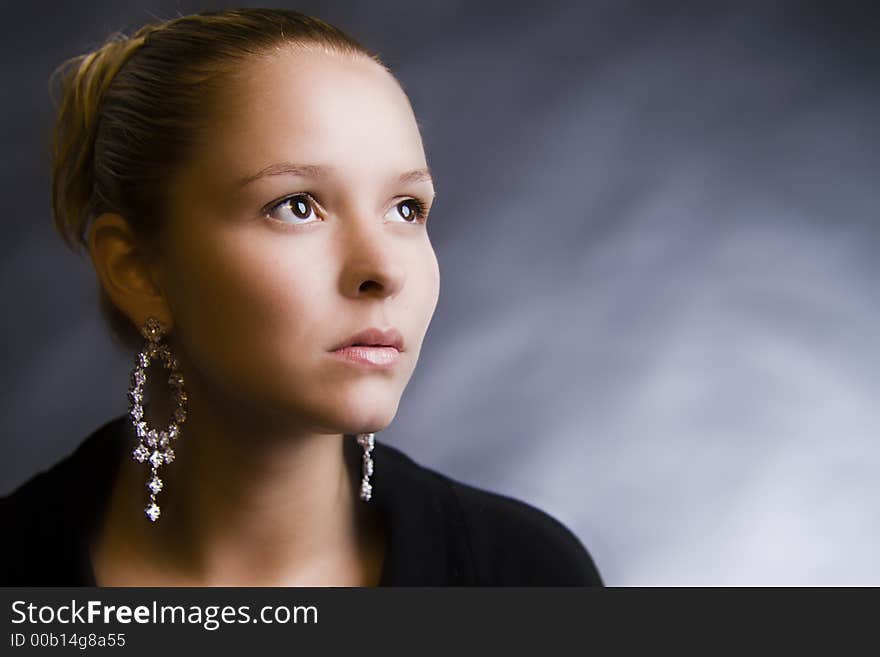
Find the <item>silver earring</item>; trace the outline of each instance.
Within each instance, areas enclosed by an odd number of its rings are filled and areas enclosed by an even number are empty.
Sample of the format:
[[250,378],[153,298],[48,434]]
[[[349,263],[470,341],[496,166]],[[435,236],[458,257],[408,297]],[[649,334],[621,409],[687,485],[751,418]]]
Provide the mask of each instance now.
[[[159,467],[172,462],[175,455],[171,443],[178,438],[181,424],[186,420],[187,395],[183,388],[183,378],[178,370],[178,362],[171,352],[169,345],[162,342],[165,332],[164,325],[154,317],[149,317],[141,328],[142,335],[146,338],[143,348],[135,357],[135,366],[132,372],[128,395],[130,406],[130,415],[139,442],[132,453],[132,459],[141,463],[148,461],[151,467],[150,474],[147,484],[149,491],[149,502],[145,509],[146,516],[155,523],[160,514],[160,509],[156,502],[156,496],[163,487],[163,483],[158,474]],[[146,370],[154,358],[159,358],[164,366],[170,373],[167,381],[171,388],[171,396],[174,407],[172,419],[164,431],[149,427],[144,416],[143,401],[143,388],[146,381]]]
[[366,502],[370,500],[372,492],[372,488],[369,479],[373,472],[373,461],[371,457],[371,453],[375,445],[374,438],[374,433],[362,433],[357,435],[357,443],[363,447],[363,476],[360,491],[360,499]]

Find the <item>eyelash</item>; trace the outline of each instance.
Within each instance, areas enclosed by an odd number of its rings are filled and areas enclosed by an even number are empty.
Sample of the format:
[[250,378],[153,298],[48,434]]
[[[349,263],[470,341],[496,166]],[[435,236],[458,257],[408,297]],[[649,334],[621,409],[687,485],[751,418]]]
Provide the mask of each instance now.
[[[285,197],[265,207],[263,211],[263,215],[273,221],[287,227],[302,225],[284,221],[271,217],[272,212],[290,201],[299,197],[306,197],[312,205],[318,203],[313,195],[307,192],[300,192]],[[412,224],[424,224],[427,218],[427,204],[421,200],[415,197],[408,197],[398,202],[395,207],[401,203],[408,201],[412,202],[415,207],[416,221],[406,221],[403,223]]]

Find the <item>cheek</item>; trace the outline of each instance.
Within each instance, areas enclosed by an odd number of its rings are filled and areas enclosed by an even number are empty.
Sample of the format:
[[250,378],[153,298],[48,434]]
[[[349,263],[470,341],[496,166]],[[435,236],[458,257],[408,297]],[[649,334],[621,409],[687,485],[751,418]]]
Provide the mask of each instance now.
[[423,297],[426,325],[429,323],[436,307],[439,297],[440,277],[439,264],[436,255],[429,241],[419,259],[419,268],[423,289],[421,297]]
[[239,395],[258,389],[275,372],[281,371],[287,376],[303,375],[311,352],[300,346],[315,343],[315,318],[320,316],[320,296],[314,291],[322,289],[322,276],[326,275],[307,253],[282,253],[264,241],[247,239],[240,232],[233,240],[200,241],[198,246],[178,251],[180,256],[174,259],[171,305],[179,331],[179,339],[189,361],[214,385],[229,386],[229,393]]
[[415,367],[415,359],[420,351],[422,343],[435,311],[439,297],[440,277],[438,260],[430,242],[426,242],[425,247],[414,252],[412,257],[407,264],[407,288],[403,295],[403,302],[397,317],[393,318],[409,328],[410,343],[413,359],[412,366]]

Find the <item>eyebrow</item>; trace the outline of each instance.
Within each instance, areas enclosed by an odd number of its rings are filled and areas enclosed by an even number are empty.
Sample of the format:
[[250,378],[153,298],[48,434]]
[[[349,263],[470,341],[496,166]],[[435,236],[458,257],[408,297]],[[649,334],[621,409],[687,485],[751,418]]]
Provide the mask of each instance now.
[[[239,187],[243,187],[257,180],[265,177],[285,175],[316,179],[327,178],[332,171],[332,167],[310,164],[299,164],[288,162],[278,162],[270,165],[253,174],[243,177],[239,182]],[[398,178],[397,183],[402,184],[424,182],[429,182],[433,184],[433,178],[429,168],[424,168],[404,172]]]

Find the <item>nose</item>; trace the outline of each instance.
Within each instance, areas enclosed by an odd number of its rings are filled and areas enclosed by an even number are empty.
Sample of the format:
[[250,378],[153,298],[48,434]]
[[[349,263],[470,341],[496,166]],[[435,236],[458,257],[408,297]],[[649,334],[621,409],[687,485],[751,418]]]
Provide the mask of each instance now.
[[379,216],[363,211],[351,213],[339,225],[339,241],[343,264],[340,279],[343,294],[353,298],[368,296],[383,298],[396,296],[405,282],[404,249],[405,237],[399,234]]

